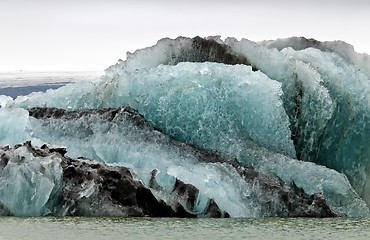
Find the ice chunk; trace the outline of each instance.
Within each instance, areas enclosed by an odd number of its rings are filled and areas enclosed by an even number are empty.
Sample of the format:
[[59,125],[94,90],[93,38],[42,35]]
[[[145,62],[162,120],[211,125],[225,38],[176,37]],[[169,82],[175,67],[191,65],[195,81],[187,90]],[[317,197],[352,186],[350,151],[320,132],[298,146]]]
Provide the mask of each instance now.
[[253,165],[257,170],[266,174],[272,173],[277,175],[286,182],[293,181],[298,186],[304,189],[309,194],[321,192],[327,199],[331,207],[335,210],[347,216],[357,217],[364,216],[370,216],[370,212],[366,204],[353,188],[345,175],[331,169],[309,162],[299,161],[277,153],[272,153],[260,148],[249,149],[245,151],[245,155],[242,159],[244,164]]
[[289,48],[283,50],[283,53],[308,64],[319,72],[323,79],[323,84],[329,91],[333,104],[335,113],[331,118],[323,132],[317,146],[313,151],[313,155],[309,160],[332,168],[346,174],[358,193],[370,204],[369,178],[370,174],[370,149],[369,145],[370,135],[370,82],[368,76],[357,68],[341,58],[336,52],[323,52],[319,50],[311,48],[299,51]]
[[253,72],[251,68],[243,65],[231,66],[222,64],[208,63],[197,64],[189,63],[181,63],[172,67],[162,65],[157,68],[139,72],[126,79],[122,79],[121,83],[129,81],[130,88],[121,88],[129,97],[121,101],[138,109],[156,127],[179,140],[206,148],[227,151],[229,149],[218,149],[222,146],[229,148],[235,141],[254,141],[267,148],[285,153],[293,157],[295,153],[290,137],[289,122],[282,105],[280,98],[282,94],[279,83],[271,80],[259,72]]
[[314,48],[320,50],[324,52],[334,52],[339,55],[347,61],[352,64],[358,67],[367,74],[368,77],[370,77],[370,56],[367,54],[362,54],[355,52],[354,47],[351,45],[342,41],[329,41],[321,42],[314,39],[307,39],[303,37],[293,37],[284,39],[279,39],[272,41],[264,41],[259,43],[270,48],[275,48],[280,51],[285,48],[292,48],[295,50],[303,50],[307,48]]
[[[322,80],[320,74],[308,64],[288,57],[275,49],[269,49],[244,39],[241,42],[231,38],[226,39],[226,41],[236,53],[242,54],[250,60],[251,64],[262,71],[270,78],[278,81],[282,83],[284,109],[289,117],[292,138],[296,147],[297,159],[307,160],[309,154],[313,153],[320,137],[334,111],[333,103],[328,91],[322,84]],[[305,146],[305,149],[300,148],[299,146]]]
[[1,108],[5,107],[8,103],[12,102],[13,99],[11,97],[3,95],[0,95],[0,108]]
[[[130,167],[145,184],[166,193],[171,193],[178,179],[188,184],[192,184],[200,190],[199,203],[192,211],[203,212],[209,199],[213,199],[222,210],[228,212],[232,217],[283,216],[278,212],[284,209],[280,196],[273,198],[269,195],[274,188],[265,189],[257,182],[250,181],[246,182],[233,165],[214,161],[209,152],[205,154],[211,159],[210,163],[200,163],[200,151],[172,139],[155,130],[136,112],[127,107],[119,109],[106,109],[75,112],[69,112],[59,109],[31,109],[30,114],[36,118],[31,118],[34,135],[49,142],[63,144],[69,149],[69,155],[73,157],[82,156],[98,159],[112,164]],[[289,182],[293,180],[311,194],[323,192],[324,194],[334,192],[333,194],[328,194],[328,201],[342,213],[351,216],[363,216],[367,214],[367,207],[355,193],[344,176],[333,170],[327,172],[325,167],[301,161],[297,161],[282,154],[278,154],[254,144],[254,149],[249,145],[243,145],[239,160],[246,165],[254,165],[269,174],[273,171],[281,175]],[[316,175],[323,172],[328,173],[327,178],[334,179],[338,184],[336,189],[321,179],[326,174]],[[156,193],[157,197],[164,198],[169,205],[172,201],[165,198],[166,194]],[[350,194],[335,193],[339,187]],[[264,199],[269,199],[269,208],[265,209]],[[358,212],[350,211],[348,207],[357,208]],[[155,169],[155,183],[153,183],[153,169]],[[308,183],[304,183],[303,179],[309,179]]]
[[[181,63],[175,66],[167,66],[161,65],[156,68],[144,69],[130,73],[126,72],[121,76],[109,82],[102,81],[95,86],[91,84],[69,86],[42,94],[31,95],[23,99],[19,98],[15,101],[16,106],[28,107],[37,106],[60,107],[66,109],[79,109],[109,107],[116,107],[127,105],[135,107],[156,127],[179,140],[198,145],[207,148],[216,149],[220,146],[231,153],[238,149],[228,150],[238,141],[254,141],[265,147],[275,151],[287,153],[290,157],[295,157],[295,151],[290,136],[289,121],[280,98],[282,94],[280,83],[270,79],[260,72],[253,72],[250,66],[240,65],[233,66],[213,63]],[[67,99],[62,100],[67,93]]]
[[34,157],[32,153],[28,148],[33,148],[29,143],[15,148],[8,152],[9,147],[5,146],[0,148],[0,201],[14,216],[41,216],[50,214],[53,210],[54,204],[57,199],[62,182],[62,169],[60,165],[60,158],[55,158],[53,155],[44,157],[40,156]]
[[0,108],[0,145],[11,144],[9,145],[14,145],[31,139],[31,135],[32,131],[29,126],[28,117],[28,111],[20,108]]

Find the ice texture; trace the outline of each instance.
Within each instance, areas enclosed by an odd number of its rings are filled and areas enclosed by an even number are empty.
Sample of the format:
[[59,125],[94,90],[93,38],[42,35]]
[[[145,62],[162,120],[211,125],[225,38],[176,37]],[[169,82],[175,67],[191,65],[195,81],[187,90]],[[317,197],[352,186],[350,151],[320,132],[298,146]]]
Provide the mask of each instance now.
[[31,130],[29,124],[28,111],[20,108],[12,108],[6,109],[2,108],[0,111],[0,141],[2,145],[8,144],[13,145],[30,140],[31,136]]
[[258,171],[266,173],[271,172],[277,175],[283,180],[287,182],[294,181],[296,185],[301,187],[309,194],[320,192],[324,194],[332,208],[341,213],[347,216],[357,217],[364,216],[370,216],[370,212],[366,204],[357,193],[352,186],[345,175],[332,169],[309,162],[299,161],[280,154],[275,154],[262,149],[257,149],[253,151],[249,150],[247,153],[254,156],[252,164]]
[[[33,216],[44,214],[56,216],[128,216],[173,217],[230,217],[228,213],[221,210],[213,199],[209,199],[207,195],[217,192],[221,184],[215,184],[214,188],[206,187],[207,192],[201,191],[192,184],[186,184],[177,178],[171,191],[164,189],[162,183],[158,177],[159,169],[154,169],[150,174],[149,188],[145,186],[141,180],[136,179],[133,170],[120,166],[109,166],[101,162],[84,158],[73,159],[66,156],[67,148],[61,147],[44,145],[40,148],[36,147],[29,141],[12,147],[7,146],[1,147],[0,171],[3,177],[9,176],[9,158],[16,161],[18,169],[29,169],[30,162],[35,166],[42,164],[40,168],[32,168],[32,172],[22,171],[22,176],[29,178],[43,176],[42,185],[53,180],[53,175],[46,174],[44,166],[56,173],[54,166],[44,164],[47,158],[53,159],[58,169],[62,168],[63,182],[52,195],[45,195],[48,189],[44,187],[40,191],[32,185],[23,184],[21,191],[3,192],[2,200],[11,197],[19,202],[28,202],[29,194],[24,194],[32,192],[32,206],[27,205],[30,212],[42,209],[47,200],[47,211],[35,212]],[[232,187],[238,189],[221,189],[229,193],[235,191],[236,195],[240,193],[239,189],[248,190],[248,195],[241,197],[249,208],[234,209],[229,206],[232,211],[239,210],[238,215],[254,216],[307,217],[333,217],[341,216],[330,208],[325,197],[321,194],[308,195],[294,184],[286,183],[276,177],[270,179],[250,167],[243,167],[235,161],[230,162],[214,151],[204,150],[179,142],[170,139],[162,134],[162,138],[169,140],[170,147],[186,154],[182,160],[185,161],[190,155],[206,165],[213,165],[205,171],[196,172],[201,180],[196,184],[200,186],[209,181],[210,173],[216,173],[212,179],[225,179],[229,177],[241,185],[233,184]],[[97,111],[82,111],[70,114],[64,110],[58,109],[37,108],[30,111],[31,115],[39,119],[48,118],[63,118],[63,121],[71,121],[82,116],[100,115],[100,120],[111,121],[105,117],[122,118],[121,113],[129,113],[124,118],[139,128],[133,131],[143,131],[147,133],[155,131],[142,116],[130,107],[115,109],[104,109]],[[27,215],[27,213],[21,213],[10,202],[0,202],[0,216]],[[185,168],[176,175],[185,174],[184,178],[190,177]],[[223,194],[220,199],[229,199],[228,194]],[[224,168],[219,168],[217,163],[221,163]],[[203,175],[209,176],[204,180]],[[29,161],[24,160],[27,156]]]
[[[199,189],[200,193],[197,200],[198,204],[191,210],[195,212],[204,212],[209,199],[213,199],[222,210],[227,212],[233,217],[250,217],[275,216],[275,213],[263,208],[261,202],[262,190],[253,183],[246,182],[231,165],[219,163],[200,163],[195,155],[191,151],[181,148],[172,142],[174,140],[147,126],[131,121],[130,113],[119,109],[114,115],[110,112],[75,113],[64,117],[58,118],[49,117],[38,119],[32,117],[30,120],[34,136],[48,142],[53,143],[57,142],[67,147],[69,156],[74,157],[82,156],[103,161],[112,165],[126,166],[132,169],[138,178],[142,180],[146,186],[151,186],[152,173],[155,169],[155,180],[159,187],[159,191],[154,193],[158,198],[162,198],[171,206],[171,199],[166,195],[173,190],[177,179],[193,185]],[[275,204],[279,204],[278,198]]]
[[370,170],[369,159],[370,161],[370,81],[366,74],[343,59],[336,52],[323,52],[316,49],[306,49],[297,52],[290,48],[283,50],[284,53],[308,64],[319,72],[324,81],[323,85],[328,89],[333,100],[335,114],[330,120],[322,133],[320,143],[314,151],[316,154],[312,156],[310,160],[317,163],[322,164],[346,174],[359,194],[369,201],[370,195],[370,183],[368,177]]
[[298,159],[309,161],[308,155],[314,153],[315,147],[319,142],[321,134],[330,118],[332,117],[334,109],[332,99],[327,89],[322,84],[323,80],[318,72],[311,68],[309,64],[287,57],[282,53],[274,49],[268,49],[247,40],[236,41],[235,39],[226,39],[227,43],[232,47],[235,52],[245,55],[251,62],[254,65],[272,79],[274,79],[282,83],[282,90],[284,93],[282,97],[284,108],[290,120],[291,134],[295,146]]
[[[69,112],[61,109],[45,108],[30,108],[30,115],[35,119],[31,121],[36,134],[42,138],[52,142],[56,139],[72,150],[71,156],[76,152],[89,157],[93,156],[114,165],[122,165],[129,166],[144,183],[150,188],[157,198],[163,200],[175,209],[179,202],[189,212],[196,215],[203,215],[211,204],[215,203],[223,211],[234,217],[291,216],[336,216],[337,214],[326,208],[327,204],[320,194],[313,193],[309,196],[289,181],[285,183],[275,176],[268,177],[250,167],[244,167],[234,159],[230,159],[216,152],[202,149],[175,140],[154,129],[146,120],[133,109],[129,107],[114,109],[84,110],[83,111]],[[189,197],[180,197],[186,191],[190,192]],[[90,187],[86,187],[86,193],[90,194]],[[183,182],[190,186],[184,188]],[[80,144],[82,138],[85,145]],[[109,139],[103,136],[109,134]],[[117,146],[116,141],[122,143]],[[366,205],[362,210],[366,211]],[[93,155],[93,151],[98,155]]]
[[[188,38],[180,37],[176,39],[162,39],[155,46],[129,53],[126,60],[111,66],[99,80],[93,82],[70,84],[57,90],[50,90],[45,93],[35,93],[13,99],[0,97],[0,115],[7,119],[14,118],[19,124],[14,128],[11,119],[0,123],[0,144],[11,144],[30,139],[69,146],[71,156],[85,156],[110,163],[121,164],[145,172],[138,177],[148,184],[148,172],[156,168],[160,169],[157,180],[164,188],[173,186],[176,176],[186,183],[197,184],[203,193],[220,185],[225,189],[233,190],[238,184],[230,174],[223,178],[216,174],[212,181],[204,182],[211,174],[212,165],[203,166],[189,160],[186,166],[181,166],[178,155],[166,146],[145,144],[146,139],[155,137],[133,135],[115,125],[107,128],[106,123],[91,122],[82,124],[83,120],[54,124],[53,119],[47,124],[26,116],[24,110],[33,107],[56,107],[68,110],[97,109],[130,105],[139,111],[157,129],[177,140],[206,149],[216,150],[228,156],[237,158],[241,164],[254,166],[267,174],[280,176],[284,181],[292,181],[309,193],[323,192],[333,208],[350,216],[367,216],[369,212],[365,203],[370,204],[370,158],[370,85],[369,56],[355,53],[349,45],[341,42],[321,42],[299,38],[258,43],[244,39],[240,41],[228,37],[224,42],[217,38]],[[225,209],[232,202],[237,210],[230,212],[234,216],[248,216],[239,214],[240,196],[231,191],[217,194],[231,197],[226,200],[218,200]],[[127,161],[121,156],[130,156]],[[204,178],[196,178],[204,173]],[[218,169],[224,168],[216,164]]]
[[238,41],[234,39],[227,39],[228,44],[237,52],[243,54],[255,66],[272,78],[282,82],[284,107],[289,117],[291,124],[292,135],[298,159],[318,163],[334,169],[347,175],[350,181],[360,196],[370,203],[369,187],[370,133],[370,103],[369,56],[357,54],[347,45],[343,43],[322,43],[314,40],[292,39],[268,43],[269,49],[261,45],[246,40]]
[[0,201],[14,216],[42,216],[47,215],[54,211],[53,208],[58,200],[59,193],[62,183],[62,169],[60,165],[60,159],[54,156],[33,156],[32,152],[27,149],[33,146],[27,145],[13,148],[10,152],[8,146],[0,147]]
[[344,59],[357,67],[361,68],[369,77],[370,75],[370,55],[366,54],[361,54],[354,51],[354,47],[346,42],[340,41],[331,41],[321,42],[314,39],[307,39],[303,37],[290,37],[292,38],[279,39],[271,41],[264,41],[259,43],[269,48],[275,48],[280,51],[285,48],[292,48],[297,51],[302,50],[309,48],[314,48],[322,51],[323,52],[334,52],[339,55]]
[[[253,141],[267,148],[287,154],[292,157],[296,157],[293,143],[290,139],[289,120],[282,105],[280,98],[282,94],[281,84],[268,78],[260,72],[253,72],[251,67],[243,65],[232,66],[223,64],[209,63],[180,63],[175,66],[169,66],[161,65],[156,68],[145,69],[131,73],[125,71],[123,76],[115,78],[113,83],[104,81],[95,87],[91,84],[83,87],[70,85],[59,90],[46,92],[47,98],[44,94],[36,93],[31,97],[17,98],[16,103],[27,108],[37,106],[58,107],[73,110],[90,108],[115,107],[129,105],[137,109],[155,126],[178,140],[201,146],[205,148],[216,149],[220,147],[231,148],[238,141],[248,142]],[[66,91],[70,97],[63,100]],[[232,152],[236,150],[218,149],[225,151]],[[82,89],[88,92],[81,93]]]

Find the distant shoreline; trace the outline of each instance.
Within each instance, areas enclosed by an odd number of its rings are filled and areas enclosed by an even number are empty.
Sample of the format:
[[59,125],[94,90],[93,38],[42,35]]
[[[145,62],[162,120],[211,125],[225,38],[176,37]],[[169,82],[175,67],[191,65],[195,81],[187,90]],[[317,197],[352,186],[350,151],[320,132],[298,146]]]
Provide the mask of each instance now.
[[101,77],[104,73],[104,71],[48,71],[10,71],[4,72],[0,71],[0,88],[7,88],[26,87],[44,85],[52,85],[62,83],[81,82],[85,82],[92,81]]

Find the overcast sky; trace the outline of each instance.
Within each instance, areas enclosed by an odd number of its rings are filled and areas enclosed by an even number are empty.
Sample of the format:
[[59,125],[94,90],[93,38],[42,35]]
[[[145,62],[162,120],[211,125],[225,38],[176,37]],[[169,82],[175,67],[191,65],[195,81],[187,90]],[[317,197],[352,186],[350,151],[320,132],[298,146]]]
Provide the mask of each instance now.
[[244,0],[187,0],[183,1],[167,0],[58,0],[0,0],[0,69],[15,69],[92,68],[102,70],[117,62],[118,59],[125,59],[126,52],[154,45],[160,38],[167,37],[187,36],[191,37],[198,36],[220,35],[224,38],[231,36],[238,39],[245,38],[256,41],[298,36],[317,39],[322,41],[331,40],[342,40],[354,45],[356,51],[370,53],[370,1],[364,0],[328,0],[278,0]]

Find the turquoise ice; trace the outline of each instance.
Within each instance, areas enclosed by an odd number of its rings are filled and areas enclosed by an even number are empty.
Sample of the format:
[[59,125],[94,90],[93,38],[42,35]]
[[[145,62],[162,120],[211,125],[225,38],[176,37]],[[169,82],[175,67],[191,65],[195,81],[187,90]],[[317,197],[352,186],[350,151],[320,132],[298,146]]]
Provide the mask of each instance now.
[[[369,56],[357,54],[344,43],[318,43],[313,45],[303,39],[291,39],[283,41],[255,43],[244,39],[239,41],[230,37],[223,42],[217,38],[208,38],[218,50],[204,51],[189,38],[161,39],[157,45],[128,54],[126,61],[120,61],[106,70],[105,75],[93,82],[70,84],[60,89],[19,97],[14,100],[4,97],[0,97],[0,116],[5,120],[0,122],[0,144],[14,144],[30,140],[40,144],[45,142],[66,146],[71,157],[83,156],[132,168],[143,182],[148,184],[148,174],[155,168],[159,170],[158,181],[164,188],[171,188],[175,178],[198,187],[205,199],[214,198],[218,205],[233,216],[249,217],[264,215],[262,210],[245,211],[254,203],[247,195],[249,190],[240,190],[240,179],[222,165],[202,165],[191,157],[183,158],[166,145],[155,142],[156,136],[150,136],[151,141],[144,141],[148,137],[130,131],[130,126],[116,126],[108,131],[104,122],[85,122],[82,128],[81,120],[46,124],[27,115],[26,109],[37,106],[56,107],[68,110],[96,109],[129,105],[137,110],[157,129],[174,139],[208,149],[216,150],[228,156],[237,158],[240,163],[250,165],[267,174],[276,174],[285,181],[293,181],[309,193],[323,192],[334,209],[350,216],[369,216],[369,211],[366,203],[370,205],[370,165],[370,85]],[[227,53],[238,57],[242,64],[226,64],[218,60],[218,51],[223,50]],[[200,199],[199,209],[203,206],[204,200]]]

